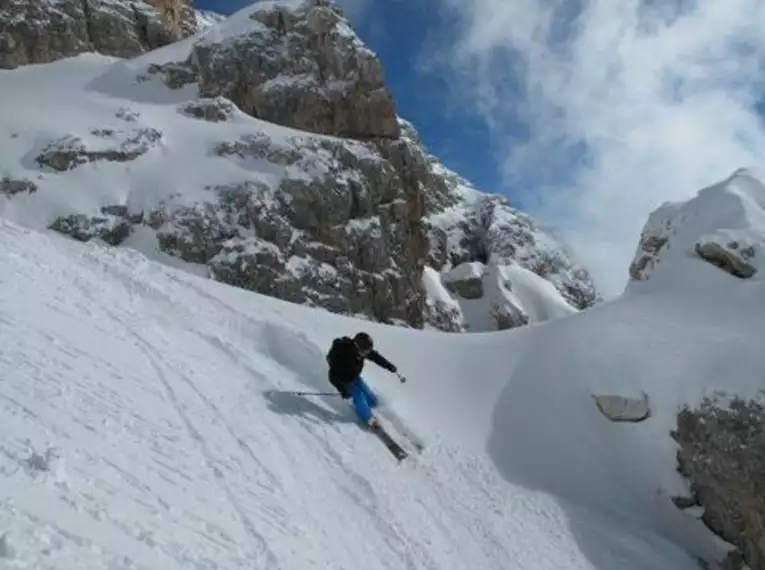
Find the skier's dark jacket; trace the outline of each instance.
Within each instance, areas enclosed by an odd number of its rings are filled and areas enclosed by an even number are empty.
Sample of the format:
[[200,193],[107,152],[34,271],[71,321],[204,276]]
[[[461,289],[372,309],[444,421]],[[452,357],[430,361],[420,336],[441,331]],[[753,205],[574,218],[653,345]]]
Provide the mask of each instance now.
[[379,366],[393,373],[397,371],[396,367],[375,350],[370,351],[365,357],[360,353],[353,339],[347,337],[335,338],[326,358],[330,368],[328,372],[330,382],[341,394],[345,398],[349,398],[348,386],[359,377],[363,369],[365,358],[373,362]]

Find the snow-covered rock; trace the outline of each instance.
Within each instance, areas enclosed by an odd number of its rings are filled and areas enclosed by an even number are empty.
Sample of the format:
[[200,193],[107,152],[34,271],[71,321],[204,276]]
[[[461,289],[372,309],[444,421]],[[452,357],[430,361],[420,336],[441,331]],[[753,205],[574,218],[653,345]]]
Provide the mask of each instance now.
[[81,165],[97,161],[130,162],[145,154],[162,138],[162,133],[156,129],[149,128],[120,131],[109,129],[93,129],[88,133],[87,142],[77,136],[67,135],[52,140],[47,143],[35,159],[38,165],[43,168],[61,172],[71,170]]
[[442,274],[442,281],[447,288],[460,297],[464,299],[478,299],[484,297],[484,289],[483,282],[485,270],[484,264],[477,262],[464,262],[453,269],[449,270]]
[[695,197],[683,203],[665,203],[651,215],[642,233],[635,258],[630,267],[630,275],[633,281],[645,281],[663,272],[676,273],[679,264],[688,259],[704,260],[739,278],[763,277],[762,267],[765,263],[765,190],[763,174],[753,169],[740,169],[724,180],[699,191]]
[[210,13],[199,13],[192,9],[190,0],[0,0],[0,68],[13,68],[21,65],[50,62],[92,50],[109,56],[130,57],[194,34],[220,20]]
[[[88,55],[33,68],[22,68],[0,75],[3,91],[24,104],[0,109],[0,120],[11,136],[0,143],[0,210],[7,217],[36,228],[52,228],[81,241],[97,239],[113,245],[135,246],[153,256],[236,286],[341,313],[391,323],[453,331],[507,328],[566,315],[595,303],[597,296],[586,272],[574,264],[564,249],[529,217],[511,208],[504,198],[479,192],[429,154],[412,124],[396,116],[392,97],[385,89],[380,62],[355,35],[336,6],[324,0],[259,2],[184,40],[126,61]],[[483,273],[482,298],[463,298],[447,276],[464,263],[475,265]]]
[[220,97],[210,99],[201,99],[197,101],[191,101],[179,107],[179,111],[187,115],[201,120],[205,120],[213,122],[221,122],[229,120],[233,115],[236,108],[231,102],[224,98]]

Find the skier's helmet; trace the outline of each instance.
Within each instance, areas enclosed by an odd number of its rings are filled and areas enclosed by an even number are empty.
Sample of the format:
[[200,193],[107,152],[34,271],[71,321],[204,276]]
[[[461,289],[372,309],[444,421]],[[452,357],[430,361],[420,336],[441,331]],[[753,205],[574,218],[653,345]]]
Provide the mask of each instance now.
[[354,341],[357,347],[362,354],[366,354],[373,350],[373,343],[372,339],[370,335],[364,332],[360,332],[354,336]]

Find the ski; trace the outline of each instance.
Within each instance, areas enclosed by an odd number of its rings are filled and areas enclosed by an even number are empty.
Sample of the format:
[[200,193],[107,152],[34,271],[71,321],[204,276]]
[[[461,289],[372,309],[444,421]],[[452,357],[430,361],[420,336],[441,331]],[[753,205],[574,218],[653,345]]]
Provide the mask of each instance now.
[[380,410],[378,413],[380,417],[390,424],[395,432],[400,436],[404,438],[409,445],[411,445],[417,453],[422,454],[425,448],[424,441],[411,430],[406,425],[401,419],[389,410]]
[[399,462],[408,457],[408,453],[391,437],[383,427],[378,425],[370,430],[380,439]]

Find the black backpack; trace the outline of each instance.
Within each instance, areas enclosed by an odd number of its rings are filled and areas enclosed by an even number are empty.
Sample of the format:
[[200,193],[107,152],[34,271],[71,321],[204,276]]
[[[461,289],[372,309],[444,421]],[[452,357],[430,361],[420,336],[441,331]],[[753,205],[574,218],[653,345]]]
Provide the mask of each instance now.
[[326,359],[330,367],[338,363],[351,361],[354,359],[358,358],[358,351],[353,340],[349,337],[346,336],[334,339],[330,349],[326,356]]

